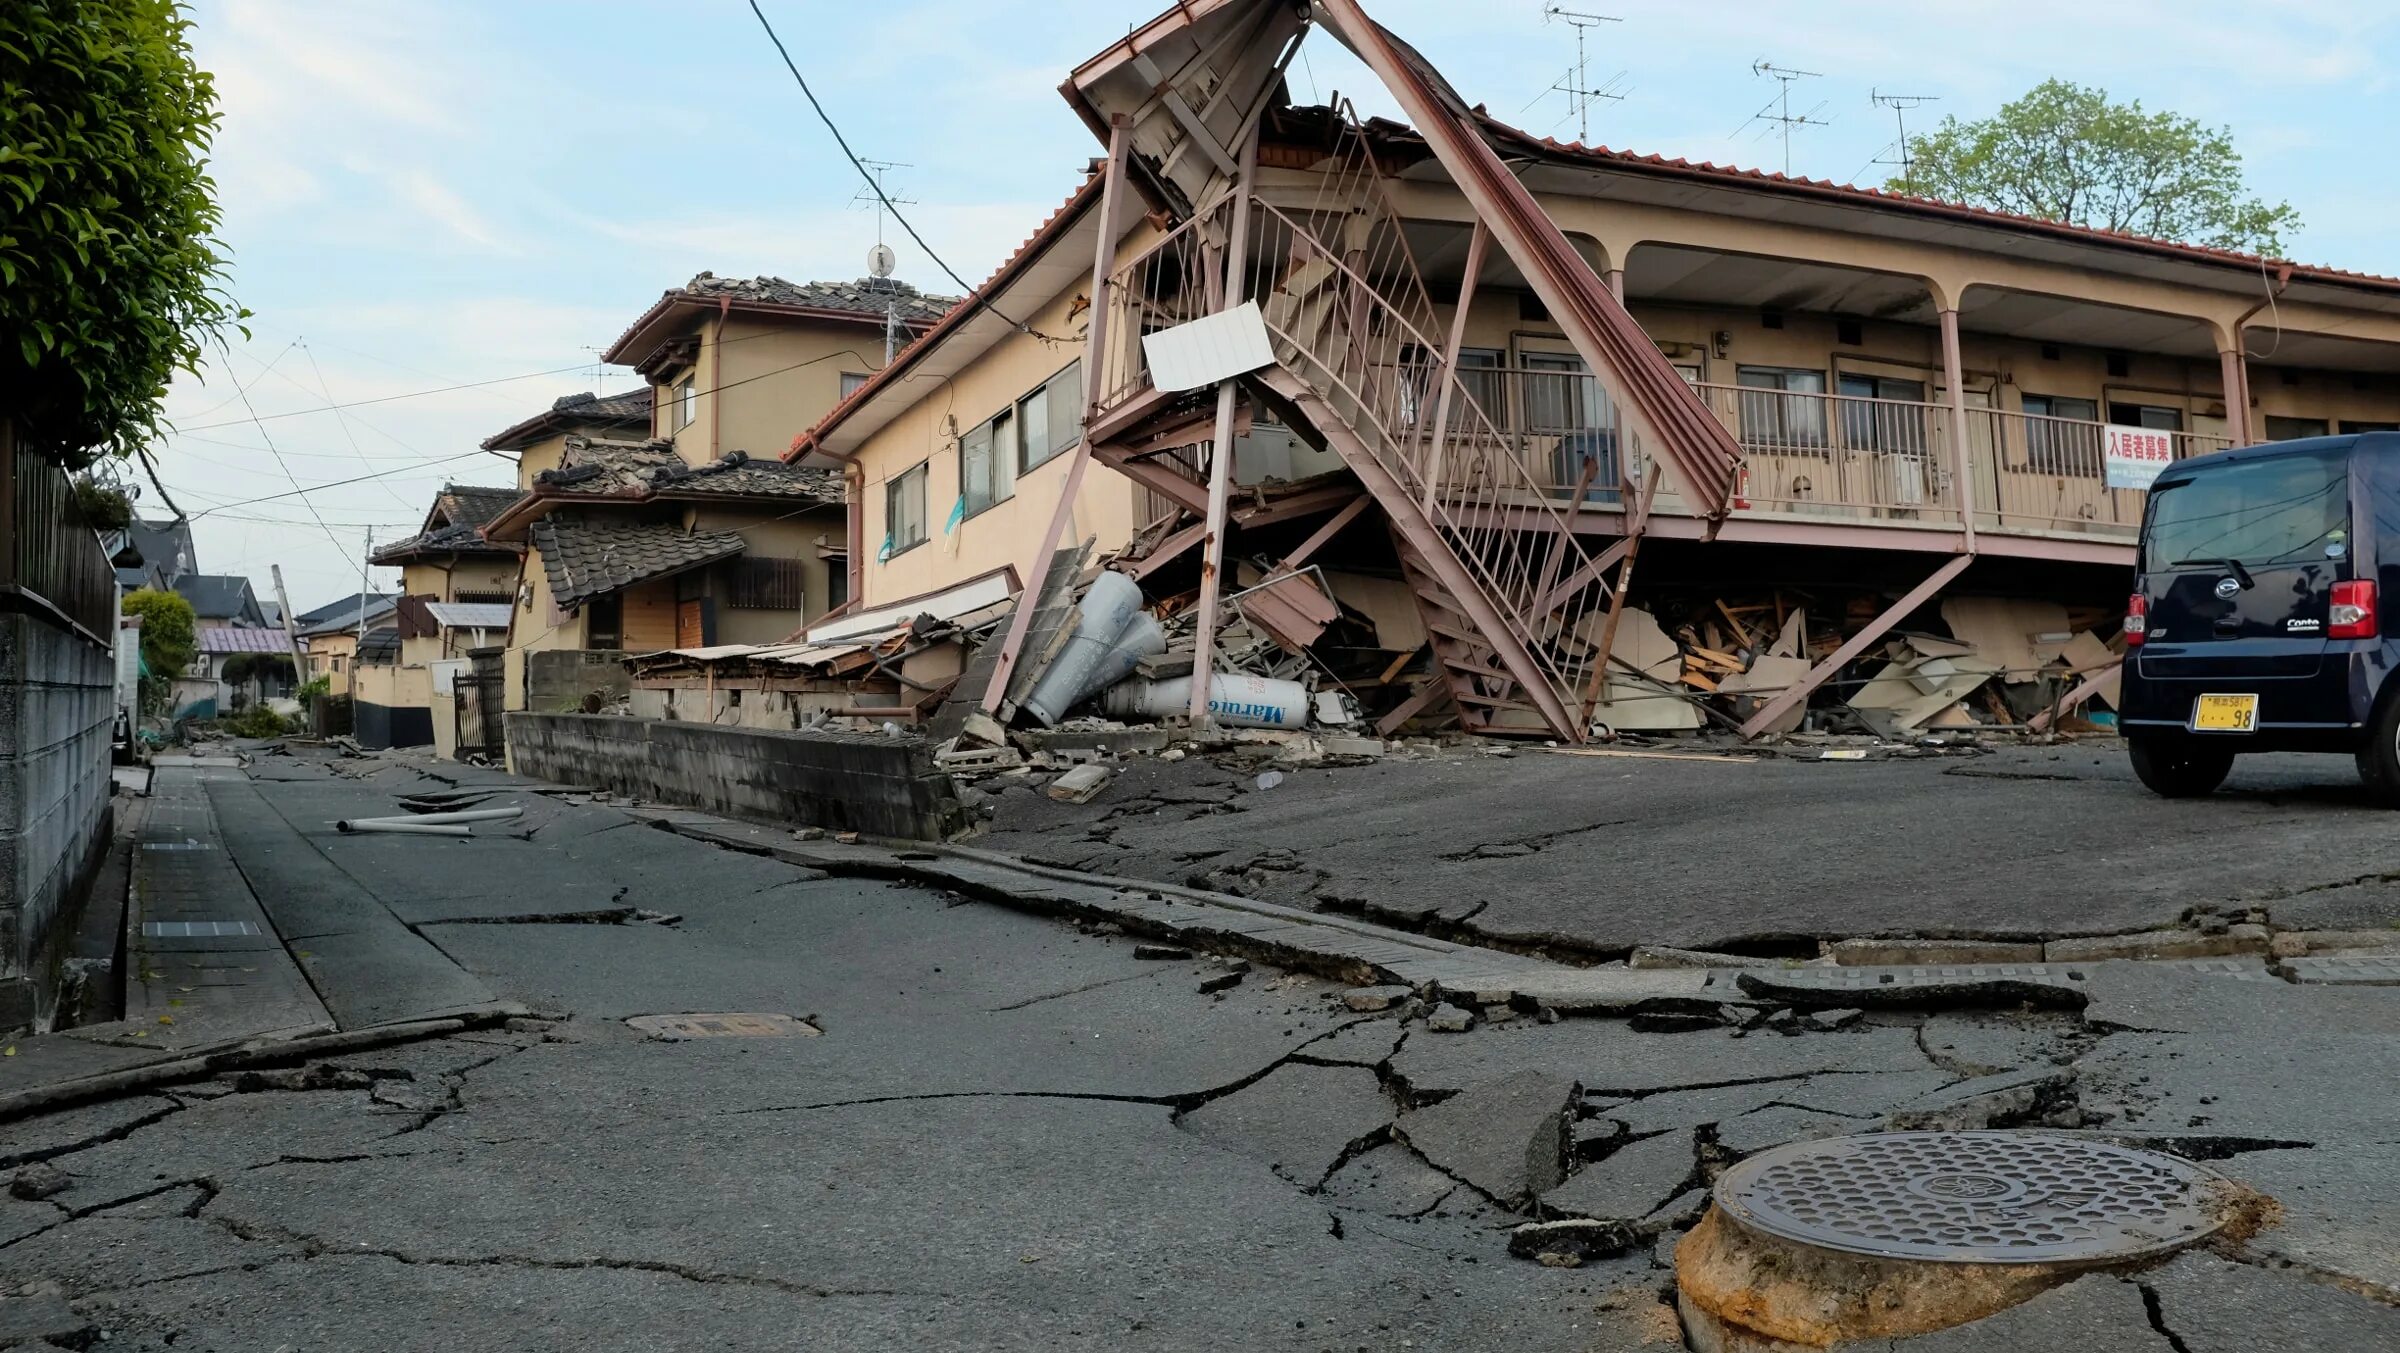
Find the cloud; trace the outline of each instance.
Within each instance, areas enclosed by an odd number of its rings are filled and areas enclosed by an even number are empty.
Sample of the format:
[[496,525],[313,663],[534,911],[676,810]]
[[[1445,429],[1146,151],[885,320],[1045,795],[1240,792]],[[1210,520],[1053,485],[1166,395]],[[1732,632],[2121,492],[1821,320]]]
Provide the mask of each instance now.
[[496,253],[511,254],[519,252],[516,246],[504,240],[498,231],[458,193],[425,170],[412,168],[398,171],[390,176],[390,181],[401,199],[427,218],[447,229],[462,240]]

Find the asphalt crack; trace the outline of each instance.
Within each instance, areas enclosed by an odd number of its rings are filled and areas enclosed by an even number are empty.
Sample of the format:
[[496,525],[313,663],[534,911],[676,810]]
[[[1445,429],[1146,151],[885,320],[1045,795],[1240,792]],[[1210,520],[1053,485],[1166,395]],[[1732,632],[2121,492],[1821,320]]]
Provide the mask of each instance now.
[[2181,1336],[2166,1321],[2161,1298],[2156,1288],[2148,1283],[2138,1283],[2137,1287],[2142,1297],[2148,1321],[2153,1330],[2166,1340],[2175,1353],[2193,1353]]
[[161,1109],[104,1131],[73,1139],[64,1143],[44,1146],[0,1156],[0,1170],[49,1160],[127,1139],[135,1133],[184,1111],[185,1105],[169,1099]]

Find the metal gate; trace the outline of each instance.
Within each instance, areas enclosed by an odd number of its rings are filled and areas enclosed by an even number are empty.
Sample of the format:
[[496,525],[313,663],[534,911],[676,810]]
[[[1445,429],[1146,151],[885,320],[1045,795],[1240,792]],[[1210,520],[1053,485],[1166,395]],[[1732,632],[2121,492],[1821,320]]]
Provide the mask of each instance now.
[[457,675],[452,688],[456,723],[456,756],[462,760],[478,754],[496,762],[504,756],[503,712],[505,684],[503,650],[496,647],[473,650],[468,654],[472,666]]

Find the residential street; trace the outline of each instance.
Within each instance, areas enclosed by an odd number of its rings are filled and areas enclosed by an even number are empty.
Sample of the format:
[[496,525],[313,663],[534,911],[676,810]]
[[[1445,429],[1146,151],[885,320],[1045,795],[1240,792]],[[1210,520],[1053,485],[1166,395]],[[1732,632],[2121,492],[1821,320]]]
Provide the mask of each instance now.
[[[694,839],[705,826],[568,801],[490,771],[314,752],[161,771],[146,813],[183,803],[173,859],[228,856],[341,1030],[514,1001],[535,1013],[438,1037],[187,1079],[0,1123],[8,1339],[139,1349],[956,1348],[1625,1349],[1680,1346],[1668,1255],[1725,1163],[1788,1139],[1897,1126],[2048,1126],[2091,1131],[2205,1160],[2276,1199],[2276,1225],[2127,1277],[2094,1275],[1910,1349],[2028,1348],[2105,1329],[2108,1349],[2370,1348],[2400,1339],[2400,1136],[2381,1092],[2400,1070],[2392,990],[2293,985],[2241,965],[2087,964],[2084,1010],[1930,1006],[1797,1015],[1769,1000],[1549,1021],[1499,1005],[1463,1034],[1323,979],[1199,955],[1144,959],[1138,939],[921,886],[827,872]],[[1511,844],[1638,811],[1627,861],[1679,859],[1674,872],[1598,877],[1601,850],[1458,861],[1475,886],[1590,945],[1889,930],[2017,933],[2176,918],[2156,882],[2091,842],[2172,815],[2081,753],[1839,766],[1618,762],[1531,754],[1300,774],[1187,822],[1124,807],[1215,797],[1205,761],[1135,768],[1186,773],[1190,794],[1156,785],[1117,805],[1118,870],[1194,848],[1202,827],[1257,825],[1265,812],[1398,823],[1414,790],[1452,776],[1488,805],[1501,769],[1550,779],[1488,828],[1416,833],[1429,853]],[[2206,896],[2232,900],[2281,860],[2313,926],[2337,876],[2373,870],[2356,809],[2314,801],[2298,761],[2200,813],[2217,858],[2255,857]],[[527,811],[470,839],[339,835],[331,825],[453,780]],[[1570,1269],[1510,1256],[1510,1230],[1537,1215],[1622,1219],[1630,1242]],[[626,1020],[688,1011],[787,1015],[774,1036],[653,1039]],[[1811,850],[1818,812],[1866,800],[1908,817],[1867,850]],[[1411,874],[1398,827],[1378,827],[1316,856],[1367,881]],[[154,1021],[63,1040],[111,1057],[183,1026]],[[1658,807],[1608,807],[1630,774]],[[1994,899],[2028,879],[2024,916],[1995,915]],[[1853,923],[1836,898],[1890,898]],[[171,964],[143,973],[158,993],[181,989]],[[1571,859],[1595,874],[1560,897]],[[993,843],[1034,850],[1020,823]]]

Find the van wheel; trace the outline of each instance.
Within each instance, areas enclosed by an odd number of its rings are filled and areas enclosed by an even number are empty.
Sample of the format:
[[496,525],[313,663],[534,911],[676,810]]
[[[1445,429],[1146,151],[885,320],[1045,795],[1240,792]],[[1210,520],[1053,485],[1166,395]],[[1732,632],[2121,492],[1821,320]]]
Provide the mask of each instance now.
[[2372,800],[2383,807],[2400,807],[2400,698],[2387,698],[2381,702],[2369,726],[2366,743],[2355,753],[2359,774]]
[[2216,789],[2228,775],[2235,755],[2230,749],[2213,748],[2188,739],[2141,737],[2129,741],[2131,763],[2139,780],[2156,794],[2168,798],[2203,797]]

